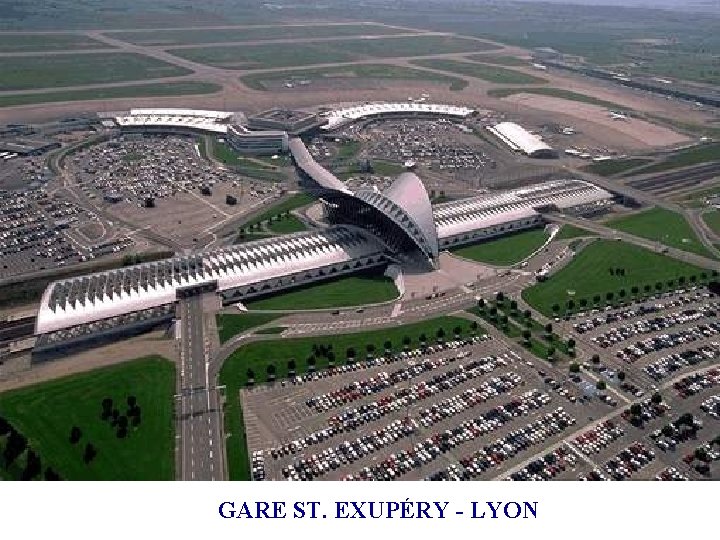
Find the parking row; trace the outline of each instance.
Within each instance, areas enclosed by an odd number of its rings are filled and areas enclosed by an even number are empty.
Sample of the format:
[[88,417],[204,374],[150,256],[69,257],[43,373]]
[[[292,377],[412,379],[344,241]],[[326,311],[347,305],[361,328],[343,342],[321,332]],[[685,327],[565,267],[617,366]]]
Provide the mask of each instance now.
[[506,480],[519,481],[548,481],[553,479],[567,470],[574,468],[578,460],[577,454],[565,446],[561,445],[553,451],[549,452],[540,458],[533,460],[520,470],[513,473]]
[[678,395],[683,399],[696,394],[705,389],[712,388],[720,384],[720,368],[712,368],[704,372],[690,375],[673,384],[673,388],[677,391]]
[[607,420],[594,428],[584,432],[574,438],[573,443],[581,452],[587,455],[597,454],[614,442],[624,436],[625,432],[621,426],[612,420]]
[[707,324],[698,325],[672,333],[666,333],[636,342],[632,345],[626,347],[616,353],[616,357],[629,364],[631,364],[647,355],[666,349],[677,347],[715,336],[720,332],[720,322],[714,321]]
[[681,370],[689,366],[693,366],[705,361],[710,361],[720,356],[720,343],[716,342],[709,343],[711,344],[701,346],[696,349],[690,349],[663,357],[645,366],[643,370],[647,375],[656,381],[660,381]]
[[646,447],[642,442],[636,441],[621,451],[613,458],[607,461],[604,466],[602,472],[596,469],[585,475],[581,475],[581,479],[586,480],[607,480],[608,478],[616,481],[629,479],[635,474],[652,462],[655,458],[655,453]]
[[576,423],[576,419],[561,407],[558,408],[535,421],[487,445],[470,455],[459,459],[459,465],[454,464],[440,471],[429,476],[427,480],[470,480],[490,469],[500,466],[501,464],[533,446],[547,442],[548,439],[561,433]]

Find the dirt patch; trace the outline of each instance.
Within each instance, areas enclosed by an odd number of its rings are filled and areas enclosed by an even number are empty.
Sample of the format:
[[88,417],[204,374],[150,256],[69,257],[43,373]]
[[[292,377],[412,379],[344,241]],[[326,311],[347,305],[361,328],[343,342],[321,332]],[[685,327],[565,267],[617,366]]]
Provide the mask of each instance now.
[[509,102],[532,108],[573,117],[581,121],[601,126],[610,133],[619,133],[635,141],[639,146],[654,147],[662,147],[675,145],[690,141],[687,137],[669,129],[640,119],[632,118],[625,120],[613,120],[610,116],[608,110],[603,107],[553,97],[520,93],[502,99]]

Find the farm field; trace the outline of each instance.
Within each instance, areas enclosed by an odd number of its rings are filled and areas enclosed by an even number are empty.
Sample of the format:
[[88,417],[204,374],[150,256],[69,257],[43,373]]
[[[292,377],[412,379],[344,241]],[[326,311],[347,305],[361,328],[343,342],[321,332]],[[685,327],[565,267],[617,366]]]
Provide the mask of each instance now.
[[633,287],[637,287],[642,292],[648,285],[653,292],[664,291],[668,287],[667,282],[672,280],[674,286],[680,277],[689,281],[692,275],[701,280],[703,275],[711,273],[699,267],[620,241],[598,240],[579,252],[569,264],[545,280],[525,289],[522,294],[523,299],[542,313],[550,317],[553,313],[553,306],[560,306],[564,309],[567,301],[571,300],[581,307],[583,299],[588,305],[608,301],[607,294],[612,293],[610,301],[622,299],[621,291],[625,291],[625,295],[630,295]]
[[80,90],[55,91],[40,93],[28,93],[4,95],[0,95],[0,107],[7,107],[43,103],[98,100],[119,98],[140,97],[154,97],[213,94],[221,90],[219,85],[212,83],[190,81],[186,82],[174,82],[138,85],[122,86],[107,88]]
[[549,235],[541,228],[518,232],[513,234],[452,250],[455,255],[480,262],[501,266],[507,266],[517,263],[535,251],[546,241]]
[[415,65],[472,77],[498,84],[540,84],[548,81],[544,79],[506,68],[471,62],[462,62],[454,60],[436,59],[424,59],[411,61]]
[[607,101],[602,100],[586,95],[567,90],[549,87],[531,87],[527,88],[501,88],[491,89],[487,92],[490,97],[502,98],[521,93],[525,93],[542,95],[586,103],[614,109],[626,109],[626,107]]
[[0,90],[5,91],[108,83],[180,76],[190,74],[190,70],[176,66],[151,58],[132,53],[93,53],[93,54],[48,56],[0,57]]
[[373,345],[376,351],[383,351],[386,340],[390,342],[394,351],[402,350],[404,337],[410,338],[412,346],[417,346],[420,336],[424,334],[430,339],[434,338],[438,329],[443,328],[447,334],[456,326],[466,334],[472,322],[464,318],[448,316],[432,319],[418,323],[363,332],[292,339],[280,339],[250,343],[238,349],[226,360],[220,373],[220,384],[226,385],[227,400],[225,405],[224,428],[228,436],[226,452],[230,480],[249,480],[247,447],[244,441],[244,424],[239,399],[239,389],[247,384],[247,369],[253,370],[256,383],[267,382],[267,367],[273,363],[278,378],[285,378],[288,372],[287,365],[289,359],[296,358],[299,373],[307,371],[307,360],[311,355],[318,370],[328,367],[328,357],[315,354],[313,347],[322,345],[326,350],[331,347],[336,360],[336,365],[343,364],[350,348],[354,349],[357,358],[364,358],[367,345]]
[[331,25],[305,25],[277,26],[229,29],[160,30],[149,32],[144,31],[114,32],[108,33],[113,38],[139,45],[168,46],[194,44],[253,41],[258,40],[291,39],[316,38],[370,35],[390,35],[400,33],[410,33],[408,31],[376,24],[333,24]]
[[664,245],[711,258],[714,257],[704,246],[697,237],[685,218],[679,214],[662,208],[654,208],[633,215],[612,219],[604,223],[609,227],[661,243]]
[[113,47],[105,43],[96,40],[84,35],[76,34],[59,34],[46,33],[42,34],[0,34],[0,53],[40,52],[49,51],[59,51],[91,49],[112,49]]
[[337,308],[377,303],[392,300],[398,296],[398,292],[392,280],[384,275],[372,274],[342,277],[329,281],[311,284],[288,291],[255,300],[251,299],[244,303],[250,310],[292,310]]
[[326,81],[353,79],[366,79],[424,81],[449,85],[450,90],[461,90],[467,86],[467,82],[457,77],[447,76],[429,71],[385,64],[359,64],[336,67],[305,70],[290,70],[286,71],[248,74],[240,78],[243,83],[250,88],[257,90],[265,91],[273,84],[278,85],[288,82],[297,84],[301,81],[319,79]]
[[405,36],[371,39],[354,39],[331,41],[294,43],[290,48],[286,43],[270,43],[258,45],[245,45],[168,49],[171,54],[193,61],[223,68],[248,70],[358,61],[370,58],[388,58],[462,52],[471,52],[485,49],[492,46],[480,41],[475,40],[442,36]]
[[[136,360],[0,394],[0,415],[4,417],[22,434],[27,437],[29,446],[39,454],[44,467],[51,466],[65,480],[172,480],[174,476],[173,397],[175,386],[175,370],[172,363],[163,358],[155,356]],[[103,399],[109,398],[122,417],[130,419],[131,415],[125,416],[128,396],[134,396],[141,411],[139,426],[128,425],[126,436],[118,436],[119,428],[113,427],[110,421],[101,419]],[[89,442],[96,450],[96,455],[89,463],[85,464],[84,451]],[[73,426],[80,428],[81,438],[73,445],[69,439]]]

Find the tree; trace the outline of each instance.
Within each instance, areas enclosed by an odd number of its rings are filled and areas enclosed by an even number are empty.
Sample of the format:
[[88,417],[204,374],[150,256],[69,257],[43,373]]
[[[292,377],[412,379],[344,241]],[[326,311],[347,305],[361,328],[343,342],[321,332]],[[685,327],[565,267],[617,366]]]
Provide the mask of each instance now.
[[272,383],[275,379],[276,375],[276,369],[275,364],[271,363],[269,364],[268,364],[266,369],[268,381]]
[[[308,372],[312,373],[315,371],[316,367],[316,358],[313,354],[307,358],[307,360]],[[352,356],[354,357],[355,355],[354,348]]]
[[560,311],[560,307],[558,303],[554,304],[553,303],[552,310],[554,313],[558,313]]
[[480,298],[477,303],[479,309],[480,308],[482,310],[485,308],[486,304],[485,300],[482,298]]
[[371,343],[370,343],[366,345],[366,347],[367,357],[370,358],[372,357],[375,350],[375,345]]
[[513,312],[517,311],[518,306],[517,301],[513,299],[510,303],[510,308]]
[[631,292],[633,296],[635,296],[639,293],[639,289],[638,286],[632,286],[631,288]]
[[246,372],[247,382],[248,385],[253,385],[255,381],[255,373],[252,368],[248,368]]
[[591,361],[595,364],[599,364],[600,360],[600,358],[598,354],[593,354],[592,358],[591,356]]
[[509,322],[508,316],[507,315],[503,315],[500,321],[502,326],[505,328],[508,326]]
[[630,409],[630,413],[634,416],[638,416],[642,413],[642,409],[641,405],[636,403],[636,404],[631,405]]
[[622,298],[625,298],[626,296],[626,291],[625,289],[621,289],[619,292],[619,296]]
[[601,300],[601,296],[599,294],[595,294],[593,298],[593,301],[595,305],[599,304]]
[[526,329],[527,330],[523,330],[522,334],[523,340],[524,338],[525,343],[529,345],[531,336],[531,332],[530,331]]
[[7,468],[11,464],[24,452],[27,447],[27,439],[14,429],[11,429],[7,438],[3,455],[5,462],[5,467]]
[[673,428],[669,425],[665,425],[661,430],[662,434],[667,437],[671,437],[673,434]]
[[551,361],[554,357],[556,350],[554,346],[549,346],[547,352],[547,358]]
[[292,377],[296,375],[296,360],[293,358],[289,359],[287,365],[288,371],[288,375]]
[[696,275],[692,275],[689,277],[689,281],[692,283],[696,283],[697,281],[697,277]]
[[655,405],[659,405],[663,400],[661,394],[657,392],[652,395],[651,400]]
[[355,359],[356,353],[355,349],[353,347],[349,347],[346,351],[346,357],[349,363],[350,362],[351,362]]
[[576,345],[576,341],[572,338],[569,338],[567,342],[567,345],[569,349],[574,349]]
[[694,454],[695,458],[699,460],[704,462],[708,462],[709,461],[709,457],[707,452],[704,448],[700,447],[698,447],[694,452]]
[[113,407],[113,401],[110,397],[105,397],[102,402],[102,410],[101,419],[106,420],[111,416]]
[[384,350],[387,354],[388,353],[392,350],[392,344],[390,340],[385,340],[384,345]]
[[411,339],[408,335],[404,336],[402,341],[403,343],[403,345],[406,350],[410,348],[409,347],[411,343]]
[[682,286],[683,285],[686,283],[686,277],[684,276],[680,276],[678,279],[678,284]]
[[86,465],[93,461],[97,454],[97,450],[92,443],[87,443],[84,451],[83,460]]
[[569,299],[566,304],[568,312],[569,311],[573,311],[575,306],[575,304],[574,300],[570,299]]
[[598,380],[596,384],[597,391],[598,390],[605,390],[607,386],[604,380]]
[[55,470],[48,466],[45,470],[44,475],[44,479],[47,481],[58,481],[61,479],[59,475]]
[[420,344],[423,346],[426,344],[427,340],[427,338],[425,334],[423,333],[421,333],[419,337]]
[[443,328],[441,327],[437,330],[436,335],[438,343],[441,343],[444,339],[445,336],[445,332]]
[[588,300],[586,298],[582,298],[579,300],[579,304],[582,308],[586,308],[588,304]]
[[578,373],[580,370],[580,366],[578,363],[572,362],[569,367],[569,371],[572,373]]
[[470,327],[473,333],[476,333],[479,327],[477,321],[473,321],[470,323]]
[[335,364],[336,357],[334,352],[332,351],[328,351],[327,355],[328,361],[328,365],[332,368]]
[[75,426],[74,425],[71,429],[69,439],[71,444],[76,444],[80,441],[82,434],[82,433],[79,427]]
[[137,399],[135,396],[131,395],[127,397],[127,403],[128,407],[132,409],[133,408],[137,405]]
[[623,371],[619,371],[617,374],[617,376],[618,380],[623,381],[626,379],[626,373]]
[[547,323],[544,328],[546,334],[552,334],[553,328],[552,324],[551,323]]
[[462,332],[462,330],[460,326],[455,326],[453,330],[454,337],[457,339],[459,338]]
[[647,284],[645,285],[644,285],[643,289],[645,293],[650,293],[652,289],[651,285]]
[[525,309],[527,310],[524,310],[523,315],[525,319],[530,319],[532,315],[531,311],[529,309]]
[[498,313],[497,307],[493,306],[490,309],[489,313],[491,318],[494,319],[495,319]]
[[611,302],[612,301],[614,297],[614,293],[613,292],[609,292],[607,293],[606,294],[606,300],[607,302]]
[[40,458],[33,449],[29,449],[27,453],[26,465],[22,473],[21,479],[25,481],[30,480],[42,472],[42,467]]
[[657,281],[655,285],[655,290],[657,291],[661,291],[663,287],[663,286],[662,282]]
[[12,428],[8,421],[3,417],[0,417],[0,436],[4,436],[5,434],[9,433]]
[[504,293],[500,291],[496,293],[496,301],[501,304],[503,303],[505,298]]

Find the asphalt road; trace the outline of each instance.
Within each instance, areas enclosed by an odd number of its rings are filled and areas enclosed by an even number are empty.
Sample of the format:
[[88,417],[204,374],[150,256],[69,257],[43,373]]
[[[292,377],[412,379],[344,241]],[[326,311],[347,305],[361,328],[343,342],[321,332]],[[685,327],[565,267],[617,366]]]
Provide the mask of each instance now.
[[180,302],[180,319],[177,323],[181,325],[180,373],[177,400],[179,401],[177,411],[178,428],[177,432],[180,436],[180,466],[179,477],[183,480],[224,480],[222,424],[218,393],[208,367],[208,342],[204,329],[204,319],[201,297],[194,297]]

